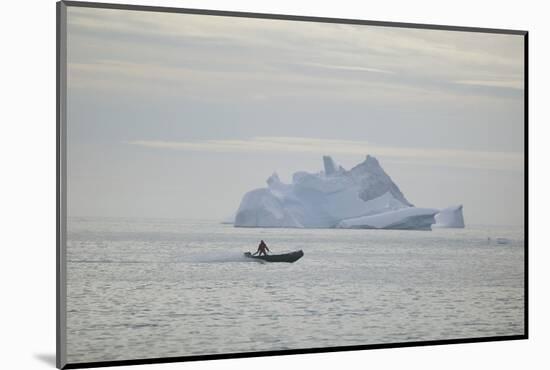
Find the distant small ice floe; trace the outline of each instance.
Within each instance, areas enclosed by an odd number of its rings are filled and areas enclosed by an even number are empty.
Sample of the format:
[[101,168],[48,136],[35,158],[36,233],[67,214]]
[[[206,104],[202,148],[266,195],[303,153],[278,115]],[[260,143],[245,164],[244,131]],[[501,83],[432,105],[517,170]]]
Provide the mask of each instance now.
[[233,215],[227,217],[220,221],[220,224],[224,224],[233,225],[234,223],[235,217],[234,213]]
[[511,241],[509,239],[505,238],[496,238],[497,245],[498,244],[502,244],[500,245],[509,244]]
[[428,208],[418,208],[411,204],[373,156],[368,155],[363,162],[348,170],[338,165],[328,156],[323,157],[324,171],[313,173],[302,171],[294,173],[291,184],[284,184],[275,172],[267,180],[267,187],[249,191],[244,195],[234,218],[234,227],[324,228],[390,229],[411,230],[431,230],[432,226],[439,228],[464,228],[464,222],[461,205],[447,208],[443,210]]
[[[512,240],[505,238],[500,237],[495,239],[496,243],[496,244],[503,245],[510,244]],[[492,242],[492,241],[491,237],[488,237],[487,240],[487,244],[491,244]]]

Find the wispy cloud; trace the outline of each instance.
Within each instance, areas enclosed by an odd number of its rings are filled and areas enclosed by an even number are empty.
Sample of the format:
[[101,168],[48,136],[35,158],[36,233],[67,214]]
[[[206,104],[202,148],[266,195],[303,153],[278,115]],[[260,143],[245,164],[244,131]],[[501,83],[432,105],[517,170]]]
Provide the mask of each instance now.
[[362,66],[342,65],[335,65],[316,63],[305,63],[302,65],[308,66],[326,69],[337,70],[365,72],[375,73],[390,74],[394,74],[394,72],[388,70],[376,68]]
[[259,153],[263,152],[270,153],[284,152],[289,153],[302,153],[363,156],[369,154],[380,156],[388,160],[403,163],[403,162],[419,164],[469,168],[519,171],[523,171],[524,155],[520,152],[498,152],[443,149],[409,148],[376,145],[365,141],[341,140],[300,137],[255,137],[246,139],[222,140],[173,141],[153,140],[138,140],[126,142],[127,144],[155,149],[232,153]]
[[[474,95],[503,98],[497,89],[457,89],[456,85],[479,85],[491,87],[516,87],[521,84],[523,67],[522,38],[513,36],[442,31],[388,28],[258,19],[140,12],[100,9],[71,8],[69,15],[70,52],[68,59],[73,78],[69,82],[69,86],[110,90],[114,88],[132,94],[148,91],[153,85],[158,86],[157,96],[165,90],[172,95],[172,81],[162,76],[183,74],[179,66],[194,73],[185,73],[185,83],[193,92],[216,99],[220,91],[237,87],[245,91],[261,90],[267,82],[272,95],[286,95],[290,89],[293,95],[321,95],[333,98],[354,98],[399,101],[414,99],[423,94],[423,98],[435,104],[446,98],[455,102],[458,95],[465,100]],[[519,77],[518,83],[487,81],[487,74]],[[130,72],[105,74],[116,67],[128,64]],[[138,79],[128,80],[128,73],[138,74]],[[357,88],[344,94],[343,89]],[[112,64],[102,63],[108,59]],[[364,93],[370,89],[375,93]]]
[[484,87],[489,87],[506,88],[522,90],[524,89],[524,83],[523,79],[517,79],[509,80],[504,79],[500,80],[458,80],[453,82],[463,85],[479,86]]

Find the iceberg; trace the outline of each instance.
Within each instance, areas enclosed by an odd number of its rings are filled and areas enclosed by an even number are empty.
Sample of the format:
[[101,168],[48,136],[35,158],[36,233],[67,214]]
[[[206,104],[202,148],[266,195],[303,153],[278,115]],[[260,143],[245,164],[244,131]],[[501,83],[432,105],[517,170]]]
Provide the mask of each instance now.
[[329,156],[323,156],[324,171],[313,173],[301,171],[294,173],[291,184],[283,183],[275,172],[267,180],[267,187],[253,190],[245,194],[235,215],[234,227],[321,228],[407,229],[416,230],[431,230],[431,226],[436,223],[435,216],[441,212],[437,209],[416,207],[408,201],[398,187],[373,156],[367,155],[365,160],[348,171],[340,166]]
[[464,228],[463,208],[462,204],[457,206],[453,206],[442,210],[434,216],[436,222],[433,226],[437,228]]
[[337,225],[338,228],[382,229],[409,230],[431,230],[431,225],[435,223],[434,216],[439,212],[437,209],[410,207],[374,215],[344,220]]

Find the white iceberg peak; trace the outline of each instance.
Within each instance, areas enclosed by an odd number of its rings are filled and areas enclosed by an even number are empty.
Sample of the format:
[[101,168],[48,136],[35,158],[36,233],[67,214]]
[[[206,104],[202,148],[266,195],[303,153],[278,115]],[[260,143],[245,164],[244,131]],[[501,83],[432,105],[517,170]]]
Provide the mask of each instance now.
[[325,174],[328,176],[335,174],[337,171],[336,166],[333,160],[330,156],[323,156],[324,170]]
[[266,181],[266,184],[267,182],[268,186],[272,186],[272,184],[276,184],[281,183],[280,179],[277,173],[275,171]]

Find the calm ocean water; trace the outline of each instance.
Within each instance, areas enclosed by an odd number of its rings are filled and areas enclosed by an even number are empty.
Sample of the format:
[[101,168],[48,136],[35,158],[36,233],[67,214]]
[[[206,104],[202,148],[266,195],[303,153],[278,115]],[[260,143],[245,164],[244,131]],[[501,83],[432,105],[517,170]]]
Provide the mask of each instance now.
[[[321,347],[524,334],[524,227],[471,227],[455,230],[407,231],[310,229],[243,229],[208,221],[74,218],[69,220],[67,309],[68,331],[68,362],[82,362]],[[255,248],[260,239],[264,239],[274,252],[302,249],[306,255],[294,264],[261,263],[243,258],[242,253]],[[495,238],[505,238],[506,244],[498,244]]]

